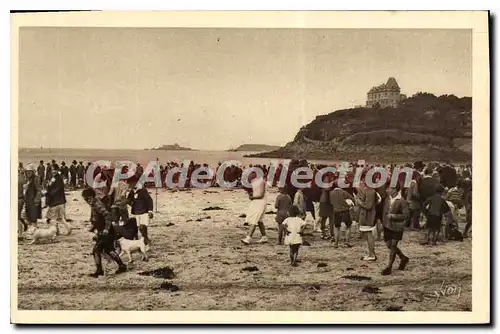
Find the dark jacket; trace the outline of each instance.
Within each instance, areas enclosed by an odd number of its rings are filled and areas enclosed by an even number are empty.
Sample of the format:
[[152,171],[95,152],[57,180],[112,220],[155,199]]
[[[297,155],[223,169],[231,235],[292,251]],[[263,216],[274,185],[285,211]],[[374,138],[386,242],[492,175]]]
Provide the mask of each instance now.
[[79,178],[83,178],[85,173],[85,169],[83,165],[80,164],[76,166],[76,173]]
[[[358,189],[358,193],[356,197],[356,203],[359,207],[359,215],[358,222],[360,226],[373,226],[374,224],[376,211],[375,210],[377,196],[375,190],[371,188],[367,187]],[[335,211],[335,205],[334,208]]]
[[41,199],[42,195],[41,190],[41,186],[38,178],[34,177],[28,182],[26,190],[25,197],[26,218],[30,222],[36,222],[41,216]]
[[105,205],[100,199],[94,198],[90,204],[91,208],[91,217],[90,222],[91,220],[92,225],[90,229],[91,232],[98,231],[96,232],[101,232],[105,229],[111,232],[113,230],[112,219],[113,219],[112,215]]
[[76,165],[74,165],[72,164],[69,169],[69,171],[71,175],[71,179],[74,179],[72,180],[76,179]]
[[128,203],[131,207],[131,213],[134,215],[138,215],[147,213],[153,210],[153,201],[148,191],[144,188],[141,189],[133,191],[130,191],[128,197]]
[[[396,232],[403,231],[406,224],[406,220],[409,216],[409,209],[407,201],[401,197],[395,199],[391,204],[391,197],[387,196],[384,200],[383,221],[383,225],[387,228],[391,230]],[[393,217],[389,217],[390,214]]]
[[432,177],[426,176],[425,176],[420,180],[419,189],[420,201],[422,203],[429,198],[435,194],[436,194],[437,187],[439,186],[439,181]]
[[349,206],[346,202],[347,198],[353,201],[354,203],[354,197],[345,190],[341,188],[336,188],[329,192],[329,197],[330,203],[333,207],[333,211],[336,212],[342,212],[349,211]]
[[61,174],[62,175],[64,179],[68,179],[69,175],[69,168],[67,166],[63,166],[60,168]]
[[49,163],[49,165],[47,165],[45,173],[45,180],[48,181],[51,179],[52,175],[52,167]]
[[423,211],[425,215],[430,215],[443,218],[442,217],[443,215],[449,211],[450,211],[449,207],[445,200],[442,198],[440,194],[435,194],[427,199],[423,204]]
[[39,180],[43,181],[45,177],[45,165],[41,164],[42,165],[38,165],[37,169],[37,173]]
[[37,178],[33,177],[27,184],[27,188],[26,190],[25,197],[26,205],[36,204],[40,204],[42,195],[41,193],[40,184]]
[[64,188],[64,183],[62,179],[61,175],[57,174],[53,178],[49,180],[50,184],[47,188],[46,199],[46,204],[50,207],[52,207],[66,203]]

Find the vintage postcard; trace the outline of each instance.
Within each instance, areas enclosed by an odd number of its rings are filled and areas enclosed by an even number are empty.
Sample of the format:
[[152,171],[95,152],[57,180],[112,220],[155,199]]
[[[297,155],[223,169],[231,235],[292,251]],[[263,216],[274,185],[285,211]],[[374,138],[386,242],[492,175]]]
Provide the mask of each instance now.
[[216,324],[477,323],[490,323],[490,181],[489,158],[490,101],[488,12],[88,12],[12,14],[11,318],[13,323],[107,323]]

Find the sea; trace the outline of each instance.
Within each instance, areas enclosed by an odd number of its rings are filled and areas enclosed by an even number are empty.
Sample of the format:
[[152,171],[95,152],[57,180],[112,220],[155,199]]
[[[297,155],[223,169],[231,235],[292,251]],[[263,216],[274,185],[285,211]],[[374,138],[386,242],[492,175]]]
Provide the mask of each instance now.
[[[113,166],[118,161],[131,161],[146,166],[149,162],[158,159],[160,164],[173,161],[180,164],[186,161],[191,161],[202,164],[206,163],[210,166],[216,166],[219,162],[230,161],[234,161],[239,162],[239,165],[246,166],[253,164],[269,165],[272,160],[280,162],[290,161],[287,159],[280,159],[244,157],[243,156],[259,152],[253,152],[239,151],[235,152],[223,151],[206,151],[202,150],[198,151],[192,150],[185,151],[177,150],[173,151],[157,150],[95,149],[78,149],[20,148],[18,151],[18,160],[24,164],[32,163],[38,165],[41,159],[46,163],[54,159],[59,164],[64,160],[68,166],[74,160],[81,161],[85,164],[88,162],[95,162],[101,160],[110,161]],[[340,162],[333,160],[310,160],[311,163],[320,163],[331,164]]]

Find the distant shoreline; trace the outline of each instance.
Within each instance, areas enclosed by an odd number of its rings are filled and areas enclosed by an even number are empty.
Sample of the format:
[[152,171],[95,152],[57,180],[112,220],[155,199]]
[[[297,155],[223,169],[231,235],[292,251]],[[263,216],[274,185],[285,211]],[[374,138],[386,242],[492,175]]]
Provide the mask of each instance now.
[[282,147],[277,145],[257,144],[243,144],[235,148],[233,148],[226,151],[231,152],[267,152],[276,150],[281,148]]

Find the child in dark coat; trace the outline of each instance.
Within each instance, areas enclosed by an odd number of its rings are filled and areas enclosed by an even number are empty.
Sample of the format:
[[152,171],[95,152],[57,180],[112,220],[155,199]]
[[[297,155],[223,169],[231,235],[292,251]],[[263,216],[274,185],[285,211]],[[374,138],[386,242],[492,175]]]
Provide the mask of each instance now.
[[444,191],[443,187],[439,186],[436,190],[436,193],[424,201],[423,206],[423,211],[427,219],[428,234],[427,235],[427,244],[436,245],[439,234],[440,233],[442,220],[444,215],[450,211],[448,204],[442,196]]

